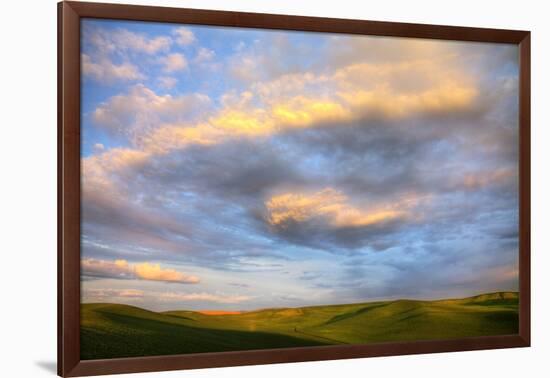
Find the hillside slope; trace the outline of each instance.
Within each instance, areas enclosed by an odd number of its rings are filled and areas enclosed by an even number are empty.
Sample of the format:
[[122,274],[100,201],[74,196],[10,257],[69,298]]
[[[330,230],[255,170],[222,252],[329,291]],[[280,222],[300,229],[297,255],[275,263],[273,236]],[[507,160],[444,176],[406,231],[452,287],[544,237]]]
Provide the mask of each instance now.
[[194,322],[184,318],[180,318],[148,311],[136,307],[114,304],[83,304],[81,308],[81,359],[88,359],[193,353],[271,348],[309,346],[322,345],[322,343],[289,336],[282,334],[259,332],[251,332],[236,330],[212,329],[194,326]]
[[191,311],[174,311],[157,313],[130,306],[113,304],[82,304],[81,309],[81,358],[88,359],[193,353],[339,344],[357,344],[390,341],[418,340],[513,334],[518,333],[518,294],[510,292],[486,294],[470,298],[429,301],[403,300],[295,308],[268,309],[234,314],[215,315]]

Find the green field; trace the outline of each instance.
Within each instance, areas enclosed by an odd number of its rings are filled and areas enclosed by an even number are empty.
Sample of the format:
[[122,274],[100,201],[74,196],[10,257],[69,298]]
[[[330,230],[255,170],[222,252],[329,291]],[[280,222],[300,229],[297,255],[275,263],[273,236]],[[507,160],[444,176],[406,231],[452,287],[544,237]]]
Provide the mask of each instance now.
[[158,313],[126,305],[112,304],[81,304],[81,359],[94,359],[211,352],[343,344],[359,344],[394,341],[439,339],[512,334],[518,333],[518,294],[514,292],[499,292],[467,298],[432,301],[402,300],[294,308],[265,309],[237,314],[209,315],[193,311],[174,311]]

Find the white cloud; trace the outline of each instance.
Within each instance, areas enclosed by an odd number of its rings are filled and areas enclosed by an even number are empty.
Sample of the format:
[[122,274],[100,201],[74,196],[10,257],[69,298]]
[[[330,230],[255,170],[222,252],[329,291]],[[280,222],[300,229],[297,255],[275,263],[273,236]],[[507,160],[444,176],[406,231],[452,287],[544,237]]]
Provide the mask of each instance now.
[[95,143],[93,147],[93,151],[96,153],[100,153],[104,151],[105,150],[105,146],[101,143]]
[[93,118],[96,123],[114,134],[124,136],[137,144],[139,140],[156,128],[166,123],[177,122],[188,122],[210,105],[210,100],[207,96],[199,94],[192,94],[179,96],[163,95],[158,95],[152,90],[138,83],[129,89],[128,93],[111,97],[107,102],[101,104],[93,113]]
[[83,33],[86,39],[99,55],[105,56],[111,54],[118,54],[130,51],[148,54],[153,54],[164,51],[168,51],[172,42],[171,38],[166,36],[162,36],[150,38],[147,35],[131,32],[125,29],[120,29],[109,31],[101,29],[88,29]]
[[179,27],[173,30],[173,32],[176,38],[176,42],[180,45],[185,46],[193,43],[196,39],[192,31],[185,27]]
[[134,33],[124,29],[121,29],[110,34],[111,38],[117,49],[125,49],[148,54],[154,54],[163,51],[168,51],[172,42],[170,37],[162,36],[150,38],[143,34]]
[[129,62],[133,59],[132,54],[138,53],[150,55],[168,51],[172,43],[171,37],[163,36],[149,38],[148,35],[131,32],[125,29],[120,29],[109,31],[98,29],[89,28],[84,30],[83,34],[85,43],[84,46],[86,52],[81,56],[82,62],[81,61],[83,75],[102,83],[109,84],[113,81],[133,81],[146,79],[146,77],[137,65]]
[[86,77],[89,77],[103,83],[109,83],[112,81],[132,81],[144,79],[145,77],[136,66],[128,62],[117,64],[113,63],[109,58],[103,58],[98,61],[93,61],[91,57],[86,54],[82,54],[81,59],[82,74]]
[[210,61],[214,59],[216,55],[214,51],[210,49],[203,47],[199,48],[199,49],[195,58],[195,62],[200,63],[206,62]]
[[262,76],[262,71],[260,68],[261,63],[259,58],[252,55],[240,55],[234,58],[230,64],[230,74],[235,78],[242,81],[247,83],[251,83],[260,80]]
[[159,86],[165,89],[171,89],[176,85],[178,81],[176,78],[168,76],[162,76],[158,78]]
[[184,70],[188,68],[188,63],[184,55],[180,53],[173,53],[159,59],[159,62],[164,66],[163,68],[165,72],[173,72],[180,71]]

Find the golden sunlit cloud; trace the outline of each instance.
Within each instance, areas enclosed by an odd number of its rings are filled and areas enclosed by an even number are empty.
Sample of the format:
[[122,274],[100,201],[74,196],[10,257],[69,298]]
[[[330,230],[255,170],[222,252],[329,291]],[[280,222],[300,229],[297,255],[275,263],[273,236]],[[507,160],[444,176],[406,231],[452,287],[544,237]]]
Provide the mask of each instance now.
[[287,74],[267,82],[256,82],[240,93],[231,92],[222,96],[222,108],[215,112],[201,111],[199,119],[179,119],[193,113],[193,109],[206,106],[211,102],[208,96],[197,94],[175,97],[168,95],[159,95],[142,85],[133,86],[128,94],[115,96],[98,107],[93,114],[95,120],[111,130],[125,129],[134,147],[101,152],[84,160],[84,177],[95,175],[97,179],[107,181],[111,172],[117,172],[139,161],[192,145],[216,145],[235,138],[266,138],[288,130],[316,127],[326,124],[344,127],[364,118],[396,120],[420,114],[443,114],[466,111],[473,106],[478,95],[477,88],[467,74],[438,60],[411,60],[405,62],[352,64],[335,70],[332,74],[314,74],[310,72]]
[[[255,86],[252,91],[244,91],[239,95],[225,95],[224,100],[225,106],[220,111],[195,125],[170,125],[161,127],[143,138],[145,149],[164,152],[191,144],[200,144],[207,145],[221,143],[231,138],[254,137],[267,137],[288,129],[316,127],[325,123],[344,126],[354,120],[383,117],[391,120],[400,119],[422,113],[439,114],[466,110],[471,107],[478,95],[477,89],[465,75],[423,62],[412,64],[399,64],[395,67],[386,64],[381,67],[374,65],[356,65],[338,70],[330,78],[325,75],[317,76],[310,73],[288,75],[295,81],[303,83],[290,85],[286,81],[286,75],[265,86]],[[407,72],[417,70],[419,75],[427,76],[429,85],[424,83],[417,88],[400,88],[401,83],[392,82],[394,72]],[[334,89],[331,95],[319,96],[312,93],[308,95],[307,86],[313,87],[321,84]],[[366,76],[370,78],[370,84],[360,86],[356,83]]]
[[152,264],[147,262],[135,264],[130,264],[127,260],[120,259],[112,261],[89,258],[81,261],[82,274],[86,276],[98,278],[129,279],[140,279],[144,280],[193,284],[201,282],[199,278],[192,275],[188,275],[173,269],[169,269],[161,268],[160,264]]
[[268,214],[268,222],[275,226],[283,226],[289,222],[303,222],[314,219],[324,219],[331,225],[335,227],[363,227],[393,220],[407,216],[409,210],[401,203],[366,210],[352,206],[347,197],[338,191],[331,188],[328,188],[312,194],[296,193],[287,193],[271,197],[265,204]]
[[347,121],[353,118],[352,112],[347,105],[337,102],[329,100],[309,98],[302,96],[297,96],[287,101],[283,101],[274,105],[271,110],[272,116],[275,122],[286,127],[307,127],[319,123],[334,121]]
[[346,93],[340,93],[341,97],[354,107],[362,109],[365,113],[373,115],[379,115],[391,119],[402,118],[416,114],[422,111],[434,114],[443,114],[453,109],[467,108],[472,102],[477,95],[477,91],[473,88],[464,87],[455,83],[446,83],[436,88],[432,88],[422,92],[410,94],[404,93],[405,94],[392,93],[388,88],[379,88],[369,91],[362,90]]
[[240,136],[257,136],[268,135],[274,132],[273,123],[268,114],[261,108],[259,109],[251,109],[248,111],[243,111],[236,109],[225,109],[218,115],[209,119],[211,125],[224,131],[229,136],[233,135]]
[[144,263],[134,265],[134,269],[137,277],[141,279],[155,281],[173,282],[188,283],[196,283],[200,282],[199,278],[195,276],[189,276],[182,273],[178,271],[171,269],[162,269],[159,264],[151,264],[146,262]]

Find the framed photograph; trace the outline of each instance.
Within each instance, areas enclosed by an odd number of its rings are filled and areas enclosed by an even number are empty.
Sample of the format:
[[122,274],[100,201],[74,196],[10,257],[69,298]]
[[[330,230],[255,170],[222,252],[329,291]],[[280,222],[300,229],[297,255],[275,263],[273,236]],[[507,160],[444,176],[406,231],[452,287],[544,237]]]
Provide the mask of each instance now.
[[59,4],[58,90],[59,162],[58,375],[77,376],[530,346],[530,33],[521,31],[75,2]]

